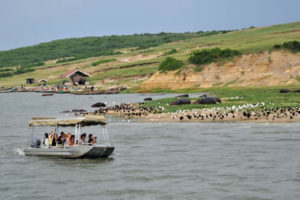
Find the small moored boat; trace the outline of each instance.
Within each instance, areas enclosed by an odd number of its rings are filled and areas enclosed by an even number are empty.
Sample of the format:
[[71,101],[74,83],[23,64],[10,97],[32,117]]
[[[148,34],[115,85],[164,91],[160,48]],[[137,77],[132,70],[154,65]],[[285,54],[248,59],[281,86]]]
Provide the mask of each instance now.
[[44,93],[40,96],[53,96],[53,93]]
[[54,127],[57,133],[59,127],[75,126],[75,141],[79,141],[81,127],[96,125],[101,125],[102,129],[103,129],[102,134],[103,135],[101,144],[96,143],[94,144],[79,144],[78,142],[73,145],[66,145],[46,146],[41,144],[41,140],[33,136],[33,130],[29,137],[28,143],[28,147],[24,148],[24,154],[27,156],[43,156],[47,157],[70,158],[101,158],[110,156],[113,152],[115,148],[110,142],[107,131],[105,126],[107,123],[104,116],[87,115],[82,117],[69,119],[43,118],[33,118],[33,120],[29,122],[29,126],[34,130],[34,127],[43,126]]

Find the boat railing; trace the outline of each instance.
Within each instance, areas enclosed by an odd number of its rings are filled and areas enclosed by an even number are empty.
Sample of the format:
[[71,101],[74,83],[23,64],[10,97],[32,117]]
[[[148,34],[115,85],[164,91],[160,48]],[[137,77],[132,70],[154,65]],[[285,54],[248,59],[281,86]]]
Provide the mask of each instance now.
[[[56,146],[48,146],[48,147],[42,144],[42,141],[44,141],[44,139],[42,139],[34,134],[35,125],[33,125],[29,127],[30,131],[30,134],[27,135],[27,138],[25,146],[29,146],[39,148],[56,148],[60,149],[63,148],[67,148],[71,146],[64,144],[56,144]],[[87,146],[112,146],[111,142],[110,141],[108,133],[105,125],[101,125],[102,129],[102,138],[101,136],[101,132],[100,130],[97,134],[96,132],[96,136],[100,136],[98,141],[98,139],[97,138],[97,143],[93,144],[88,144],[90,143],[85,144],[75,144],[74,146],[86,145]],[[81,130],[81,124],[79,123],[78,122],[75,126],[74,134],[75,138],[75,142],[76,140],[78,142],[80,140]],[[54,126],[54,132],[57,133],[59,132],[59,126],[55,125],[57,126]]]
[[71,145],[63,144],[65,145],[61,144],[57,144],[56,146],[47,146],[42,144],[40,147],[35,147],[37,148],[52,149],[68,149],[72,147],[85,146],[113,146],[112,144],[102,143],[98,143],[92,144],[86,143],[88,144],[77,144]]

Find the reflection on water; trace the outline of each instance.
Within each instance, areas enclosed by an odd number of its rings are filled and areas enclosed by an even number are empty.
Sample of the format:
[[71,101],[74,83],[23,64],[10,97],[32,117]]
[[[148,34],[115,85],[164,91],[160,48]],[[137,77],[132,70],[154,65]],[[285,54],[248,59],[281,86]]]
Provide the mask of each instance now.
[[42,157],[38,159],[49,161],[50,160],[54,163],[52,164],[58,165],[72,169],[81,168],[89,169],[93,169],[96,165],[104,165],[108,163],[113,161],[115,159],[112,157],[108,158],[90,159],[70,159],[66,161],[66,159],[45,158],[42,158]]
[[[20,149],[24,143],[24,136],[28,131],[28,122],[32,116],[53,116],[60,115],[62,110],[77,108],[93,110],[88,106],[98,101],[121,102],[138,100],[151,95],[128,95],[86,96],[58,95],[51,97],[42,97],[38,94],[0,94],[0,120],[1,124],[0,145],[0,199],[300,199],[300,146],[299,123],[287,124],[224,123],[143,123],[129,122],[110,116],[110,123],[107,127],[112,141],[116,146],[116,150],[111,158],[94,160],[84,159],[71,160],[36,157],[26,157],[21,154]],[[86,129],[87,132],[99,130],[95,127]]]

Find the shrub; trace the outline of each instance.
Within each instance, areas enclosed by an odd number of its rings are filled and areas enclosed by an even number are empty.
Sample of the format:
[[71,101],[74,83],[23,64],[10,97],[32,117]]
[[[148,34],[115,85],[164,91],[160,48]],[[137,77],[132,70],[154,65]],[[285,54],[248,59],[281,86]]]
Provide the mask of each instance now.
[[110,62],[115,61],[117,60],[115,59],[107,59],[103,60],[100,60],[92,63],[92,66],[97,66],[101,64]]
[[14,73],[15,74],[19,74],[31,72],[35,71],[35,69],[22,67],[18,67]]
[[169,51],[164,53],[164,55],[170,55],[178,52],[177,51],[176,49],[172,49]]
[[33,62],[35,63],[31,63],[23,64],[22,67],[26,68],[30,67],[41,66],[45,64],[44,62]]
[[275,49],[280,49],[282,46],[280,44],[276,44],[272,47]]
[[7,72],[3,73],[0,73],[0,78],[5,77],[10,77],[14,74]]
[[0,72],[9,72],[14,70],[11,68],[2,68],[4,69],[0,69]]
[[146,44],[142,44],[138,46],[137,50],[142,50],[147,48],[154,47],[158,46],[160,44],[158,44],[154,41],[153,40],[150,44],[150,41],[147,45],[147,42]]
[[289,50],[293,52],[300,52],[300,42],[296,41],[288,41],[290,42],[285,42],[281,45],[282,44],[276,44],[272,47],[275,49],[284,49]]
[[67,62],[74,61],[77,59],[75,58],[63,58],[65,59],[60,59],[55,62],[58,63],[62,63]]
[[206,49],[199,51],[194,51],[190,57],[189,56],[189,61],[194,64],[200,65],[207,64],[225,59],[232,58],[232,57],[240,55],[240,52],[235,50],[227,49],[214,48],[212,49]]
[[299,52],[300,50],[300,42],[296,41],[289,41],[291,42],[286,42],[282,44],[282,48],[284,48],[292,51],[293,52]]
[[194,70],[194,71],[199,72],[203,71],[203,67],[201,66],[197,66]]
[[170,57],[167,57],[159,66],[159,70],[162,71],[170,71],[178,69],[182,67],[183,66],[183,62],[174,58]]

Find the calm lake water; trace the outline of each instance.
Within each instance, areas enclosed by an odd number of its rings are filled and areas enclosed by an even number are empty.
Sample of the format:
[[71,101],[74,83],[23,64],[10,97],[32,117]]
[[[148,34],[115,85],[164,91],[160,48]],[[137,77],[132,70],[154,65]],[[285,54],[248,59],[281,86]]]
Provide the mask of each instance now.
[[[51,97],[42,97],[38,94],[29,93],[0,94],[0,195],[0,200],[11,199],[88,199],[209,199],[248,200],[283,199],[296,200],[300,199],[300,123],[282,124],[226,123],[141,123],[114,118],[109,119],[110,123],[107,127],[112,141],[116,146],[115,153],[108,159],[89,160],[85,159],[77,160],[52,159],[23,156],[21,149],[24,144],[24,135],[28,133],[28,121],[34,116],[60,116],[62,111],[70,109],[86,109],[91,110],[90,105],[99,101],[106,102],[110,104],[114,103],[139,101],[148,96],[156,98],[172,96],[176,94],[161,95],[129,94],[94,96],[56,95]],[[86,129],[94,133],[97,127]]]

